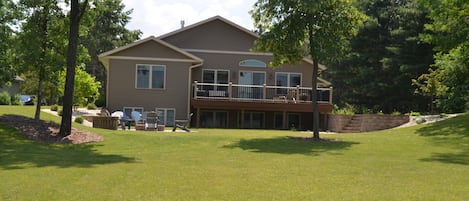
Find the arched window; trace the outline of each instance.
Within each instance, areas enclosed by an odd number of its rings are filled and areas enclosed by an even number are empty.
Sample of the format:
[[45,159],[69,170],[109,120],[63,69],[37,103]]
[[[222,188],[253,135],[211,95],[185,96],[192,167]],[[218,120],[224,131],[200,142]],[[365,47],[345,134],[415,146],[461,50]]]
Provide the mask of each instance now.
[[259,60],[251,59],[246,59],[248,60],[244,60],[239,62],[239,66],[248,67],[260,67],[264,68],[268,66],[267,65],[266,63]]

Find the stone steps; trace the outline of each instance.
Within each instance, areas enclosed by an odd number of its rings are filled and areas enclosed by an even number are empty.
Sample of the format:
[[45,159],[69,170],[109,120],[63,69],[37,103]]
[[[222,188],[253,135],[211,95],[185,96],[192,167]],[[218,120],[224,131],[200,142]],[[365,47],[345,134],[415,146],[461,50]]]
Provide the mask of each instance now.
[[341,132],[344,133],[356,133],[361,132],[361,127],[362,121],[361,116],[357,115],[353,115],[350,121],[342,128]]

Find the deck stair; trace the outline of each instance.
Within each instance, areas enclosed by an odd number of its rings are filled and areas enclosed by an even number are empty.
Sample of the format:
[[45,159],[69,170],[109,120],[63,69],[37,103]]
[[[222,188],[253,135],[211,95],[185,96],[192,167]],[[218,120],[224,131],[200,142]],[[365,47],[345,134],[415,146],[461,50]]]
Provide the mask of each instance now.
[[342,128],[341,132],[344,133],[356,133],[361,132],[362,116],[360,115],[353,115],[349,122]]

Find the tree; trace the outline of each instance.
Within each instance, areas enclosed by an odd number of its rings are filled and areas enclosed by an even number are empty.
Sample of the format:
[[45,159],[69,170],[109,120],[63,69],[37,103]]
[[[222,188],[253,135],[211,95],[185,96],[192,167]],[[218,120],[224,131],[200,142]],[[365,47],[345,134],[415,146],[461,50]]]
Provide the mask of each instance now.
[[124,11],[125,7],[121,0],[93,0],[91,3],[91,7],[84,16],[83,23],[87,29],[87,33],[82,36],[81,40],[87,49],[91,59],[90,61],[86,63],[86,71],[97,78],[103,85],[106,78],[104,67],[98,58],[98,55],[105,52],[125,45],[139,39],[142,33],[140,30],[131,31],[125,28],[126,24],[131,20],[130,15],[133,10]]
[[14,12],[15,8],[15,4],[10,0],[0,0],[0,61],[0,88],[11,81],[14,77],[16,69],[16,63],[15,65],[16,55],[13,50],[15,39],[14,31],[11,27],[15,20]]
[[[318,74],[318,65],[320,61],[327,61],[346,50],[348,38],[357,33],[359,27],[366,17],[354,7],[351,0],[331,0],[311,1],[289,0],[259,0],[254,4],[254,8],[251,13],[259,32],[260,37],[256,42],[256,46],[257,50],[272,52],[274,56],[271,65],[276,66],[287,63],[293,64],[301,61],[304,56],[309,56],[313,61],[312,87],[317,91]],[[313,140],[320,140],[319,133],[319,114],[316,93],[312,93],[313,119]]]
[[448,87],[442,83],[443,79],[446,75],[445,76],[445,71],[438,70],[434,70],[430,68],[429,73],[425,74],[423,74],[416,79],[412,80],[413,84],[417,86],[419,88],[414,92],[419,93],[420,93],[426,96],[430,97],[430,103],[431,107],[430,111],[433,115],[434,111],[434,101],[436,97],[440,97],[444,95],[447,91]]
[[84,0],[84,2],[80,3],[79,0],[71,0],[71,8],[70,15],[68,43],[67,58],[67,65],[66,74],[64,95],[63,102],[63,112],[59,134],[61,136],[68,136],[71,132],[72,113],[74,88],[75,70],[77,59],[78,43],[79,33],[80,21],[84,14],[88,5],[88,0]]
[[[21,31],[18,36],[20,41],[21,46],[18,49],[22,71],[31,71],[38,75],[37,89],[35,92],[39,103],[40,103],[43,98],[43,89],[46,76],[62,68],[64,63],[62,56],[64,51],[63,36],[61,33],[63,33],[64,22],[63,20],[64,16],[61,9],[58,6],[57,0],[43,0],[39,1],[35,0],[21,0],[19,3],[19,7],[24,17],[24,21],[21,27]],[[42,104],[36,104],[35,119],[40,120],[41,105]]]
[[427,98],[419,94],[414,93],[415,88],[411,81],[427,71],[428,67],[433,63],[433,56],[432,46],[421,41],[419,36],[424,30],[424,25],[430,21],[426,18],[428,11],[414,0],[401,0],[397,1],[379,0],[361,0],[358,5],[359,9],[370,17],[365,21],[365,26],[360,29],[358,35],[351,39],[351,52],[339,62],[332,64],[327,72],[331,75],[330,79],[334,85],[334,100],[338,101],[338,105],[352,104],[363,110],[368,109],[374,112],[382,111],[389,113],[394,111],[407,112],[411,110],[424,111],[428,110],[427,103]]
[[442,82],[448,87],[447,93],[439,97],[439,108],[446,112],[461,112],[469,108],[469,79],[466,78],[469,77],[469,23],[469,2],[466,0],[436,0],[426,1],[420,0],[430,11],[428,16],[433,22],[426,24],[426,29],[431,33],[422,34],[422,39],[426,42],[435,45],[434,50],[438,52],[435,55],[435,63],[433,67],[438,71],[444,71],[445,75]]
[[[100,82],[98,81],[84,70],[84,67],[77,67],[76,69],[75,82],[75,86],[73,98],[73,102],[76,104],[85,105],[94,101],[99,95]],[[62,71],[59,76],[60,81],[59,82],[59,86],[65,86],[65,73],[66,72]],[[59,89],[59,94],[63,95],[65,89],[61,87]]]

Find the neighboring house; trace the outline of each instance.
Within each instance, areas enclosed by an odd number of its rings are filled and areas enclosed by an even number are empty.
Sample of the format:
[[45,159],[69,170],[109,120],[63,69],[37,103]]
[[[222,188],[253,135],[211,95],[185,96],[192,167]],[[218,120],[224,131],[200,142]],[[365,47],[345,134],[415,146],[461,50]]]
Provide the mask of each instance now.
[[[149,37],[120,48],[104,53],[99,56],[107,71],[107,106],[111,111],[122,110],[129,115],[133,111],[157,111],[161,122],[171,127],[177,119],[187,119],[192,112],[192,126],[197,127],[243,128],[312,129],[311,81],[313,64],[311,60],[305,58],[297,65],[286,65],[276,68],[270,68],[269,63],[273,58],[271,53],[252,52],[253,45],[258,36],[254,33],[219,16],[216,16],[158,37]],[[321,115],[321,125],[326,125],[326,116],[332,109],[330,82],[320,79],[318,92],[319,98],[319,108]],[[326,70],[325,66],[320,65],[320,71]]]
[[5,86],[2,88],[0,88],[0,92],[4,92],[5,91],[9,93],[10,95],[14,95],[19,94],[20,90],[20,84],[24,82],[24,79],[18,76],[15,76],[15,78],[12,82],[11,80],[11,85],[7,86]]

